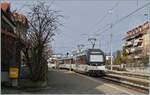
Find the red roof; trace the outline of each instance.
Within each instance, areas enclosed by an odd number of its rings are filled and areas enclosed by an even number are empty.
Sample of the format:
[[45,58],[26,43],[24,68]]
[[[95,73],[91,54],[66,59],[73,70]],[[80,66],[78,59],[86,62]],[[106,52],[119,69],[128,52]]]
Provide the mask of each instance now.
[[6,12],[10,11],[10,3],[6,2],[4,2],[0,4],[1,8],[4,12]]
[[125,38],[123,39],[126,39],[134,36],[138,34],[142,34],[148,32],[144,30],[148,30],[149,28],[149,24],[147,20],[143,25],[139,25],[139,26],[127,32],[127,34]]
[[28,26],[28,21],[26,17],[26,16],[23,15],[15,12],[14,14],[13,12],[13,15],[16,21],[17,21],[25,25],[26,26]]

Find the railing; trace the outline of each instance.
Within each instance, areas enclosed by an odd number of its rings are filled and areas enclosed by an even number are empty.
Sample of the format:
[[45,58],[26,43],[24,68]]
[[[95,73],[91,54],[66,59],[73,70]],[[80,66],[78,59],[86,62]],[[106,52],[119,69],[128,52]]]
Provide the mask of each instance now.
[[[111,66],[113,67],[113,70],[122,71],[124,71],[136,73],[141,73],[146,74],[144,73],[149,73],[149,66],[148,68],[147,64],[141,64],[143,63],[139,64],[133,64],[125,65],[127,64],[122,65],[124,64],[120,65],[115,65]],[[107,65],[106,67],[109,71],[110,69],[110,65]]]

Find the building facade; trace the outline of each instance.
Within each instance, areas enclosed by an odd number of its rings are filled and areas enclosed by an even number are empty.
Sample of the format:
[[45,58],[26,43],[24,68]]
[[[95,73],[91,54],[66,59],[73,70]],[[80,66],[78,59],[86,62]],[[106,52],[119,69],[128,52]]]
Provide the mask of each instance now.
[[[21,57],[20,53],[24,46],[25,48],[25,43],[18,39],[22,39],[24,37],[20,37],[19,34],[23,32],[22,30],[27,31],[27,18],[26,20],[25,18],[26,22],[25,26],[22,25],[24,25],[23,21],[24,17],[20,16],[20,23],[18,22],[16,18],[17,18],[10,10],[10,3],[8,2],[2,2],[1,5],[1,59],[2,57],[1,64],[1,80],[2,84],[9,84],[7,85],[17,86],[17,82],[19,77],[20,65],[21,61]],[[21,27],[17,26],[19,25],[23,26]]]
[[3,82],[8,83],[12,82],[11,81],[9,78],[9,67],[11,66],[15,66],[16,60],[15,53],[16,55],[16,38],[17,36],[15,35],[16,31],[16,26],[14,22],[12,21],[14,20],[12,15],[10,11],[10,4],[6,3],[2,3],[1,6],[1,52],[2,50],[1,55],[2,55],[1,59],[2,57],[1,64],[1,80],[3,84]]
[[125,39],[124,37],[124,42],[123,49],[126,53],[127,54],[128,62],[126,63],[130,64],[133,63],[137,65],[138,63],[138,65],[143,64],[145,59],[149,54],[149,41],[150,43],[149,38],[149,26],[148,21],[143,24],[138,26],[131,30],[127,32]]

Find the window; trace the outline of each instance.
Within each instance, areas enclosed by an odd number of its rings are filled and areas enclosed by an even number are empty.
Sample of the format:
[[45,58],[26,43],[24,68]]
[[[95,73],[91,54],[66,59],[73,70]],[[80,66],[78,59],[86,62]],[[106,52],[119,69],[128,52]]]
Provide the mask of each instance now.
[[90,55],[90,61],[93,62],[103,62],[104,60],[103,61],[103,56],[101,55]]

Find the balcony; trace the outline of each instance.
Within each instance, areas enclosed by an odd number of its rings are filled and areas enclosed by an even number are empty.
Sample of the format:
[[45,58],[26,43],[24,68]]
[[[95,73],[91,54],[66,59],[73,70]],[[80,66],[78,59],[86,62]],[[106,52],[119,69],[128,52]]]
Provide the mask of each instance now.
[[129,41],[125,43],[125,45],[126,47],[133,46],[133,41]]
[[139,38],[141,39],[138,39],[134,40],[134,42],[133,46],[141,46],[143,42],[143,39]]
[[131,47],[126,49],[126,53],[127,51],[130,56],[130,54],[134,54],[139,53],[137,54],[141,53],[142,53],[143,49],[143,47],[141,46],[137,47]]
[[135,51],[143,50],[143,47],[141,46],[137,47],[135,47]]
[[137,59],[143,58],[143,54],[137,54],[139,55],[135,55],[134,58]]

